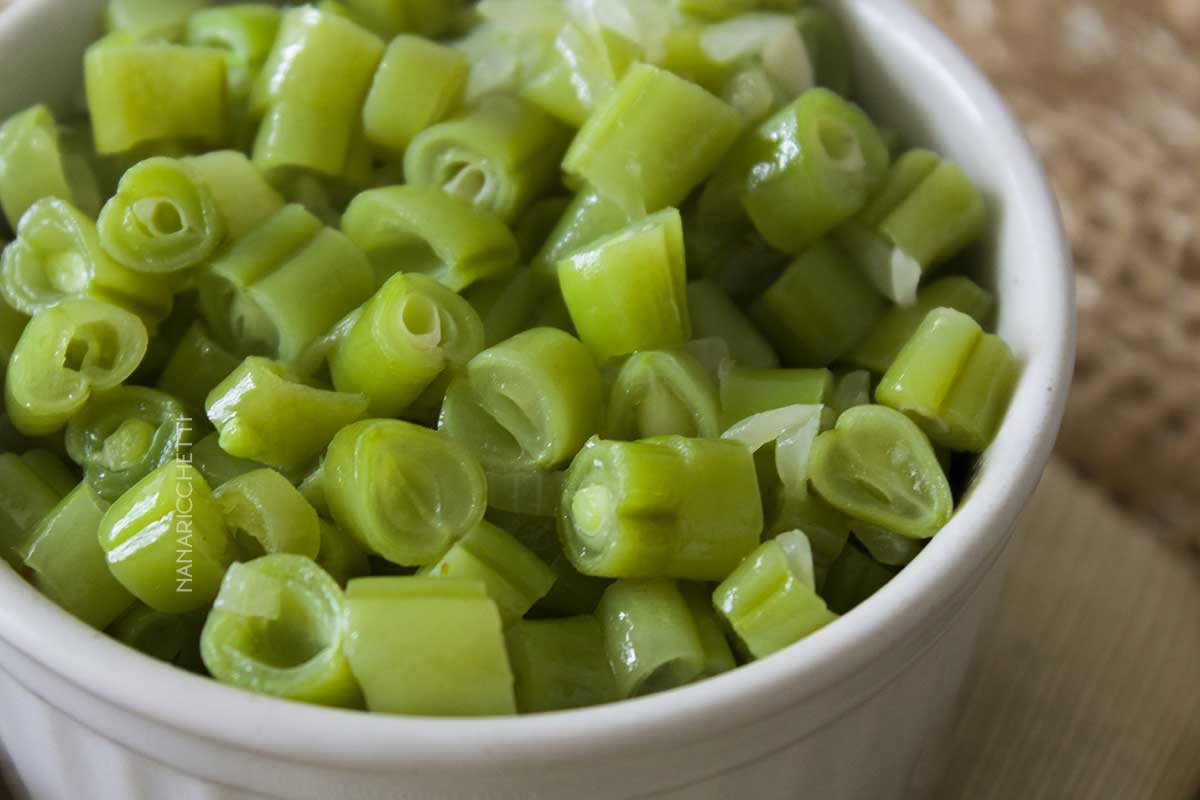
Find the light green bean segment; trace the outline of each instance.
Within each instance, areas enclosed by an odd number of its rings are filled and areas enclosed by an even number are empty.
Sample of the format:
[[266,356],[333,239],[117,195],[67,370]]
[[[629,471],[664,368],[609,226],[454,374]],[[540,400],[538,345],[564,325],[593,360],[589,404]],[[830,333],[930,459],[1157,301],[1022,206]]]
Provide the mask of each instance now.
[[617,699],[615,683],[607,658],[603,626],[592,614],[560,619],[522,620],[508,629],[505,640],[514,677],[517,708],[522,713],[534,713],[592,706]]
[[462,54],[446,46],[411,35],[399,35],[390,43],[377,70],[363,110],[364,131],[371,144],[392,155],[400,155],[420,132],[451,115],[461,105],[470,64]]
[[596,613],[604,629],[609,663],[614,675],[618,696],[622,698],[641,696],[682,686],[702,676],[706,666],[705,651],[691,611],[674,581],[655,579],[651,580],[619,580],[605,591]]
[[686,288],[693,339],[721,338],[728,344],[731,356],[736,363],[752,368],[769,369],[779,366],[779,359],[772,346],[718,284],[710,280],[691,281]]
[[321,536],[316,512],[296,487],[278,472],[270,469],[258,469],[234,477],[215,488],[213,495],[221,511],[226,527],[238,548],[249,558],[275,553],[291,553],[315,559],[319,551]]
[[99,186],[89,164],[81,154],[73,152],[67,139],[61,137],[53,113],[45,106],[39,104],[11,117],[0,126],[0,207],[12,230],[16,231],[21,217],[36,201],[46,197],[54,197],[73,204],[92,217],[99,211]]
[[630,356],[622,366],[611,387],[603,434],[610,439],[633,440],[673,434],[692,437],[717,438],[721,431],[717,386],[700,362],[684,351],[642,351]]

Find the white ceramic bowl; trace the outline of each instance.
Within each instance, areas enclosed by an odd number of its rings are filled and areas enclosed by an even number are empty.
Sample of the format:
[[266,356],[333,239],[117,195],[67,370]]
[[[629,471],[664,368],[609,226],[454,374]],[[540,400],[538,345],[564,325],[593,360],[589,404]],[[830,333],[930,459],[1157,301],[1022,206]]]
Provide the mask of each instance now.
[[[1054,201],[1032,151],[993,88],[945,37],[900,0],[837,0],[833,2],[857,44],[857,74],[867,107],[885,122],[955,158],[988,193],[995,223],[985,280],[999,294],[999,330],[1018,354],[1025,368],[1010,413],[961,509],[924,552],[889,585],[843,619],[776,655],[697,685],[606,707],[521,718],[477,720],[419,719],[335,711],[256,696],[169,668],[118,645],[59,611],[6,568],[0,566],[0,735],[16,789],[40,800],[132,800],[136,798],[477,798],[524,800],[650,796],[678,798],[887,798],[902,796],[922,752],[936,756],[941,726],[949,717],[982,620],[996,600],[1012,526],[1044,469],[1060,422],[1072,363],[1074,330],[1072,272]],[[42,98],[64,106],[78,93],[80,53],[92,34],[101,0],[20,0],[0,17],[0,117]]]

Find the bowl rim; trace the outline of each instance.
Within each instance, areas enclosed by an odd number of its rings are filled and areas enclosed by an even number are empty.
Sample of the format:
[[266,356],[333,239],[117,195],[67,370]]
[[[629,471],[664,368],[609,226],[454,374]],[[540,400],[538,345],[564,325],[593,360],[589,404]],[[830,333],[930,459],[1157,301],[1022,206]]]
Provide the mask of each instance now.
[[[504,764],[588,759],[669,742],[677,744],[761,719],[766,708],[785,709],[826,690],[868,667],[880,654],[920,629],[922,622],[966,588],[968,580],[1001,552],[1013,522],[1033,491],[1050,456],[1065,405],[1074,353],[1075,326],[1073,278],[1070,251],[1051,188],[1031,146],[1002,99],[980,71],[942,32],[902,0],[838,0],[860,16],[873,16],[895,30],[907,51],[904,57],[928,62],[952,85],[1005,150],[1005,183],[1014,188],[1011,213],[1022,215],[1038,262],[1044,264],[1049,316],[1040,321],[1038,348],[1029,357],[1007,418],[985,461],[986,472],[940,536],[894,580],[844,618],[779,653],[702,682],[652,696],[590,708],[516,717],[455,719],[378,715],[317,707],[256,695],[162,664],[116,643],[57,608],[6,566],[0,568],[0,638],[38,668],[111,706],[174,730],[286,762],[391,771],[411,766],[463,768],[463,753],[470,753],[473,768]],[[35,4],[18,4],[7,13],[17,15]]]

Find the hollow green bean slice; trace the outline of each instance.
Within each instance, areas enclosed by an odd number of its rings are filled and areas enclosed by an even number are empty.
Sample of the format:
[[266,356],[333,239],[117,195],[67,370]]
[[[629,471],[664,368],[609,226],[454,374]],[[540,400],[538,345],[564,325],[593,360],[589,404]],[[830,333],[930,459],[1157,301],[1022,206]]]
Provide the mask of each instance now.
[[821,594],[831,610],[839,614],[847,613],[884,586],[895,575],[895,571],[879,564],[855,545],[849,544],[831,566]]
[[516,712],[513,677],[505,648],[500,615],[481,581],[412,577],[375,577],[354,579],[347,586],[346,615],[349,635],[344,648],[353,672],[362,687],[368,710],[375,712],[422,715],[477,716],[512,714]]
[[909,564],[920,552],[924,546],[924,541],[899,535],[881,527],[861,522],[854,522],[854,535],[875,561],[882,565],[900,567]]
[[249,558],[275,553],[291,553],[315,559],[319,551],[321,540],[317,513],[294,485],[273,469],[258,469],[232,478],[214,489],[213,495],[222,513],[226,526],[240,551]]
[[608,439],[633,440],[671,434],[714,439],[720,435],[720,417],[716,384],[698,361],[684,351],[644,351],[632,355],[622,366],[612,386],[606,412],[604,435]]
[[690,337],[690,322],[688,314],[682,226],[678,210],[668,209],[602,238],[558,263],[558,272],[561,290],[573,323],[580,336],[601,362],[639,350],[680,348]]
[[99,526],[98,538],[113,576],[133,595],[151,608],[168,613],[184,613],[209,606],[216,596],[227,567],[240,555],[226,531],[219,508],[201,474],[186,462],[165,463],[129,490],[107,509]]
[[684,685],[700,678],[706,665],[705,651],[692,614],[674,581],[662,579],[619,580],[606,589],[596,613],[604,629],[609,663],[614,675],[618,697],[625,698],[647,695]]
[[290,471],[300,470],[309,466],[327,446],[336,433],[365,414],[369,402],[364,395],[317,389],[302,383],[285,367],[263,358],[249,357],[210,393],[206,405],[207,414],[220,436],[220,447],[228,454]]
[[418,574],[431,577],[481,580],[487,588],[488,595],[495,601],[503,624],[507,627],[518,621],[542,597],[548,592],[554,581],[554,574],[546,563],[508,533],[486,521],[481,521],[477,526],[462,537],[435,563],[422,569]]
[[720,371],[720,395],[722,427],[726,429],[747,418],[776,409],[794,405],[825,405],[831,401],[834,389],[833,374],[827,369],[757,369],[735,365]]
[[751,307],[751,316],[790,366],[826,366],[842,356],[866,336],[886,311],[886,300],[849,261],[844,251],[830,241],[821,241],[800,255]]
[[230,566],[201,635],[201,652],[205,666],[217,680],[256,692],[325,706],[362,708],[363,698],[343,650],[348,634],[343,593],[334,580],[308,558],[293,554],[278,553]]
[[453,29],[464,6],[463,0],[347,0],[348,9],[364,18],[372,29],[389,38],[399,33],[411,32],[426,37],[438,37],[446,34]]
[[601,423],[602,383],[593,357],[578,340],[559,330],[535,327],[480,353],[468,363],[465,375],[452,382],[439,421],[439,430],[465,444],[489,470],[500,471],[526,469],[553,470],[567,463],[589,437],[598,431]]
[[97,226],[102,245],[112,257],[129,268],[148,273],[172,273],[195,266],[212,254],[224,239],[225,227],[211,190],[185,161],[166,158],[152,158],[141,162],[126,172],[119,183],[116,195],[107,202],[101,212]]
[[253,148],[253,162],[265,172],[291,168],[311,171],[324,176],[340,176],[346,168],[355,135],[361,123],[361,109],[385,46],[378,37],[347,18],[308,5],[284,11],[277,36],[251,92],[251,110],[263,117]]
[[22,569],[24,564],[19,551],[34,532],[37,526],[62,498],[63,494],[37,474],[23,458],[14,453],[2,453],[0,457],[0,557],[16,569]]
[[951,309],[940,308],[931,311],[880,381],[876,396],[880,403],[904,412],[916,421],[935,444],[955,450],[980,453],[991,443],[1002,421],[1018,379],[1018,366],[1011,350],[999,337],[985,333],[976,321],[968,315]]
[[70,613],[94,628],[104,629],[134,603],[134,598],[111,574],[97,536],[107,504],[92,492],[86,483],[81,483],[59,502],[43,519],[21,550],[22,560],[31,573],[31,581],[41,592]]
[[633,443],[591,440],[575,458],[565,484],[559,519],[560,536],[565,554],[580,572],[590,575],[621,578],[668,577],[694,580],[718,580],[726,576],[759,541],[763,525],[756,472],[751,452],[739,442],[668,436]]
[[172,351],[156,383],[156,387],[179,400],[193,418],[201,419],[205,417],[204,405],[209,392],[239,366],[240,360],[216,342],[210,335],[206,325],[199,320],[191,325]]
[[831,505],[854,519],[883,527],[898,534],[916,539],[929,539],[942,528],[953,513],[954,503],[948,482],[925,433],[903,414],[881,405],[855,407],[840,416],[834,429],[821,434],[813,445],[810,458],[810,474],[814,489]]
[[716,179],[736,184],[742,205],[757,229],[775,249],[799,254],[860,211],[885,176],[889,161],[888,151],[872,122],[861,109],[824,88],[810,90],[761,124],[735,147]]
[[479,524],[486,506],[486,477],[476,458],[462,445],[438,433],[407,422],[388,420],[368,420],[344,427],[331,441],[324,464],[326,497],[335,522],[369,551],[400,565],[417,566],[434,562],[451,544]]
[[319,519],[320,543],[316,563],[320,566],[336,580],[343,588],[349,580],[370,574],[371,566],[366,553],[351,536],[327,520]]
[[631,214],[652,213],[678,204],[713,171],[742,130],[741,116],[731,107],[693,83],[646,63],[632,66],[607,100],[599,106],[581,129],[563,160],[563,169],[577,180],[586,182]]
[[220,49],[225,55],[228,88],[231,99],[242,102],[246,100],[273,46],[279,27],[281,14],[279,8],[263,3],[245,3],[197,10],[187,20],[187,42],[192,45]]
[[467,60],[459,51],[413,35],[399,35],[391,41],[377,70],[363,110],[364,129],[367,139],[374,145],[393,155],[402,154],[409,144],[420,132],[451,115],[461,105],[470,66]]
[[784,534],[763,544],[742,562],[713,592],[713,603],[737,636],[743,649],[754,658],[763,658],[796,642],[838,618],[817,594],[805,573],[805,566],[793,556],[797,550],[803,551],[807,544],[799,541],[805,535],[799,531]]
[[641,216],[629,213],[617,203],[591,188],[580,189],[570,202],[551,231],[531,263],[536,273],[556,283],[558,262],[602,237],[619,231]]
[[54,116],[46,106],[39,104],[11,117],[0,126],[0,208],[13,231],[17,231],[20,218],[36,201],[46,197],[54,197],[73,204],[93,216],[99,209],[99,190],[96,179],[86,159],[71,151],[69,138],[60,137]]
[[938,307],[952,308],[970,316],[982,325],[990,314],[994,304],[991,294],[964,276],[947,276],[931,283],[918,292],[916,305],[908,307],[896,307],[887,312],[872,328],[868,335],[844,356],[845,362],[881,374],[886,372],[900,351],[916,331],[929,313]]
[[428,127],[412,140],[405,154],[404,169],[408,182],[419,186],[436,187],[496,216],[505,223],[513,222],[535,201],[550,191],[557,180],[560,161],[570,139],[569,131],[535,106],[519,98],[505,95],[493,95],[484,99],[460,116]]
[[58,432],[69,419],[82,409],[93,391],[103,391],[117,386],[133,373],[145,354],[148,340],[146,329],[137,316],[121,308],[92,299],[76,298],[62,301],[34,317],[26,327],[10,360],[5,388],[6,410],[15,427],[28,436],[38,436]]
[[692,325],[692,336],[697,339],[714,338],[724,339],[727,343],[734,361],[748,367],[760,369],[771,369],[779,366],[778,355],[759,331],[716,282],[709,280],[691,281],[687,287],[689,314]]
[[68,422],[64,444],[72,460],[84,469],[85,480],[99,498],[111,502],[164,463],[175,459],[190,443],[194,427],[184,407],[171,396],[156,390],[138,386],[119,386],[110,390],[95,393],[81,411]]
[[195,672],[201,672],[203,668],[200,652],[200,637],[206,615],[202,613],[170,614],[154,610],[140,603],[136,603],[108,627],[107,633],[120,642],[152,658]]
[[287,361],[299,358],[307,348],[347,314],[369,298],[376,281],[366,257],[344,234],[324,227],[316,217],[298,205],[288,205],[236,243],[215,260],[199,282],[201,308],[217,340],[230,351],[242,355],[265,355]]
[[369,190],[358,195],[347,208],[341,227],[348,237],[366,253],[374,268],[379,284],[397,272],[425,274],[438,280],[454,291],[460,291],[478,281],[502,275],[512,270],[519,256],[517,242],[506,225],[488,211],[433,186],[407,185]]
[[18,239],[7,247],[0,258],[0,289],[10,306],[28,315],[39,313],[67,297],[88,296],[127,308],[151,325],[165,318],[173,305],[170,285],[159,277],[140,274],[114,261],[103,249],[95,223],[68,202],[50,196],[37,201],[28,209],[17,228]]
[[164,142],[186,142],[212,148],[226,144],[230,135],[226,80],[226,63],[222,53],[214,49],[150,42],[142,43],[114,41],[110,38],[93,44],[84,54],[84,77],[96,151],[101,155],[126,153],[140,146]]
[[617,699],[615,683],[606,655],[604,629],[595,616],[589,614],[562,619],[523,620],[510,627],[506,634],[507,649],[514,677],[517,708],[520,713],[533,713],[599,705]]
[[186,158],[184,162],[201,184],[209,188],[217,213],[230,240],[239,239],[260,225],[280,210],[285,205],[282,198],[244,154],[235,150],[218,150]]
[[370,399],[369,411],[374,417],[397,417],[411,406],[448,367],[462,367],[483,348],[484,334],[478,315],[463,298],[431,278],[421,274],[398,274],[392,277],[366,304],[330,352],[328,359],[333,384],[341,391],[361,392]]
[[216,488],[237,477],[262,468],[263,465],[257,462],[232,456],[221,449],[219,442],[219,434],[214,432],[203,437],[190,448],[190,455],[194,466],[203,476],[210,487]]
[[701,671],[700,678],[711,677],[733,669],[737,666],[733,652],[726,637],[724,627],[712,604],[712,593],[707,585],[693,582],[679,584],[679,589],[692,615],[704,655],[704,665]]

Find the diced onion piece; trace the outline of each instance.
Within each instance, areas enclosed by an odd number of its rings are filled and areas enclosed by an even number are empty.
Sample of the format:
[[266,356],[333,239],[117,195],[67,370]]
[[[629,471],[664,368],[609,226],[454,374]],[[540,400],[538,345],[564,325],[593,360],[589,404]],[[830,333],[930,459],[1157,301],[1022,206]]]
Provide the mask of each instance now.
[[782,548],[792,572],[800,582],[815,591],[815,569],[811,544],[806,534],[798,529],[777,535],[775,540]]
[[822,426],[822,414],[819,412],[814,414],[804,423],[789,429],[777,439],[775,456],[777,470],[785,491],[790,496],[802,498],[807,496],[809,455],[812,445]]
[[727,81],[722,92],[723,99],[736,109],[749,120],[761,120],[769,114],[776,100],[775,90],[765,70],[759,67],[751,67],[739,72]]
[[815,86],[815,77],[812,62],[805,42],[796,27],[792,25],[782,30],[767,41],[762,50],[762,59],[766,74],[780,86],[788,97],[796,97]]
[[823,406],[819,404],[809,405],[797,404],[761,413],[747,418],[734,425],[723,434],[721,438],[739,441],[746,445],[752,452],[756,452],[765,445],[813,422],[819,427]]
[[900,248],[891,248],[886,256],[881,252],[878,257],[869,258],[865,264],[869,278],[879,291],[898,305],[906,308],[915,305],[917,298],[917,293],[923,272],[920,264]]
[[708,26],[700,36],[700,46],[711,59],[720,64],[732,63],[754,55],[762,54],[767,44],[786,30],[796,31],[796,21],[791,15],[763,13],[742,14],[727,21]]

